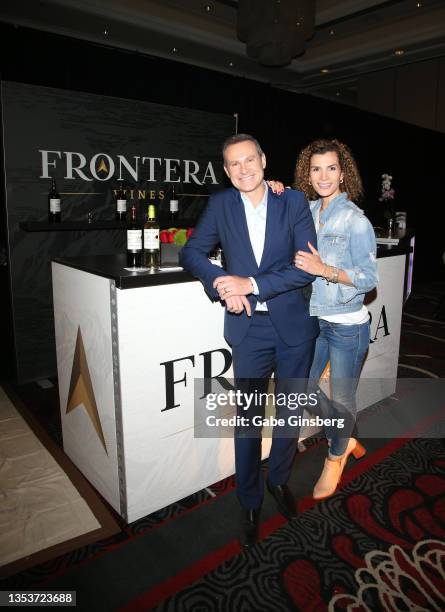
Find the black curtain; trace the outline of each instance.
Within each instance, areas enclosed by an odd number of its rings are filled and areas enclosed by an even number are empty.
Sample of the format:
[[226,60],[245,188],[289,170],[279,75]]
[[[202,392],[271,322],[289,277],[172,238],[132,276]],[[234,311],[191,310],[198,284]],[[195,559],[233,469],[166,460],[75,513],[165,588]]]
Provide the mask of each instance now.
[[260,141],[268,157],[267,175],[291,184],[296,157],[300,149],[313,139],[320,137],[337,137],[349,145],[357,158],[367,194],[363,206],[375,225],[382,221],[382,211],[378,201],[381,174],[386,172],[394,176],[393,185],[396,190],[396,210],[407,210],[409,226],[415,228],[417,236],[415,280],[435,279],[444,273],[441,254],[445,247],[437,217],[441,212],[441,194],[436,190],[443,175],[441,156],[432,153],[444,149],[445,135],[329,101],[276,89],[266,84],[173,61],[121,50],[30,29],[0,23],[0,70],[2,79],[148,101],[224,113],[239,113],[239,130],[254,134]]

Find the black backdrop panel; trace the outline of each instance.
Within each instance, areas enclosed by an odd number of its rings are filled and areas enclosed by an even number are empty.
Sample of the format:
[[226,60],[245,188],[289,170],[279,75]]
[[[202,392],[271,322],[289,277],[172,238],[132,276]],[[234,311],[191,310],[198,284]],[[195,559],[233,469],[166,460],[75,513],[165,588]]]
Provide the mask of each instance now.
[[53,257],[88,254],[111,254],[125,250],[125,232],[121,230],[27,232],[20,229],[19,222],[47,220],[47,196],[50,184],[49,176],[55,176],[62,199],[62,220],[86,220],[89,212],[96,219],[113,220],[115,211],[114,192],[122,182],[125,186],[130,205],[135,200],[141,219],[149,202],[157,203],[160,215],[166,213],[171,185],[175,182],[184,216],[190,220],[195,219],[206,203],[208,194],[221,188],[223,180],[220,150],[222,141],[234,131],[234,117],[182,108],[9,82],[2,82],[2,100],[7,219],[14,340],[17,380],[21,382],[52,376],[56,371],[50,262]]

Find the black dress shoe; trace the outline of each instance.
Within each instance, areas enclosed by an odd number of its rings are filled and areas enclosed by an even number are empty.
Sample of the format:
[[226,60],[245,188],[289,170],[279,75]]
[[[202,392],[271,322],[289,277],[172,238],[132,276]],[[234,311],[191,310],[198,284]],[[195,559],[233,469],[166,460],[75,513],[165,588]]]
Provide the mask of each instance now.
[[286,484],[273,486],[267,481],[267,488],[276,501],[277,507],[280,513],[284,515],[287,519],[292,519],[297,517],[296,503],[294,498],[287,485]]
[[254,546],[257,540],[258,532],[259,510],[251,509],[246,509],[242,508],[242,517],[241,532],[239,540],[243,549],[248,549]]

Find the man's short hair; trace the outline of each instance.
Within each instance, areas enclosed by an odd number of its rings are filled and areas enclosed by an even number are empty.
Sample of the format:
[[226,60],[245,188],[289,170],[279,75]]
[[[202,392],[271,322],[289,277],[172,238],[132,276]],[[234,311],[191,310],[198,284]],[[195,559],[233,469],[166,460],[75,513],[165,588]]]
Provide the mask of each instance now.
[[263,151],[258,141],[253,136],[244,133],[240,133],[227,138],[224,142],[222,148],[222,154],[224,162],[225,160],[225,152],[228,147],[235,144],[242,142],[248,141],[252,142],[255,146],[259,155],[263,155]]

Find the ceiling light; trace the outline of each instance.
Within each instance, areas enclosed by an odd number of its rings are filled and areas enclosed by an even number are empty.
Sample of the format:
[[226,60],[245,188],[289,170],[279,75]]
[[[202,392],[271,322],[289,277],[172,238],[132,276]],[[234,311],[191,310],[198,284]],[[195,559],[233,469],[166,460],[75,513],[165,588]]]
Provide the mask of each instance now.
[[342,95],[341,94],[338,90],[335,95],[338,96]]
[[175,54],[176,52],[177,54],[178,50],[176,47],[173,47],[171,51],[171,52]]
[[208,4],[206,6],[205,4],[204,10],[209,13],[210,12],[212,11],[212,6]]
[[[314,34],[315,2],[291,0],[238,0],[237,4],[237,33],[239,40],[246,43],[247,56],[265,66],[285,66],[291,63],[292,59],[305,51],[306,42]],[[222,3],[236,5],[234,1],[221,0]],[[272,9],[265,10],[270,5],[274,5]],[[272,15],[268,14],[273,11]]]
[[233,62],[229,62],[229,66],[232,67],[234,66]]
[[416,8],[421,8],[422,6],[422,2],[420,1],[418,1],[416,5],[418,7]]
[[108,36],[109,34],[109,30],[105,28],[103,31],[104,36]]
[[327,68],[323,68],[322,70],[321,68],[321,73],[325,74],[329,72],[329,69]]
[[330,35],[334,35],[335,32],[332,28],[329,33]]
[[401,56],[406,52],[402,49],[396,49],[394,52],[395,55],[397,56]]

